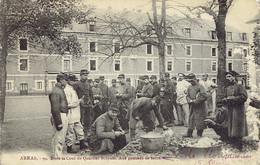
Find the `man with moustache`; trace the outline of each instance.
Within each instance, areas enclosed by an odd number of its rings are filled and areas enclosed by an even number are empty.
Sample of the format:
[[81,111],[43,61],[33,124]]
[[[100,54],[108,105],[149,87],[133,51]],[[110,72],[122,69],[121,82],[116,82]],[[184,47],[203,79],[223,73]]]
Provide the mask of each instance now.
[[117,92],[116,79],[112,79],[112,85],[113,86],[109,87],[109,98],[108,96],[109,105],[113,103],[116,104],[117,102],[116,96]]
[[75,82],[74,88],[77,93],[78,97],[83,100],[80,104],[80,112],[81,118],[80,120],[84,128],[84,133],[85,139],[88,139],[89,135],[90,135],[92,118],[91,117],[91,112],[93,104],[93,95],[90,84],[87,81],[88,76],[89,72],[87,69],[82,69],[80,72],[80,82],[79,80],[76,84]]
[[117,116],[120,113],[116,104],[111,104],[107,112],[98,117],[96,120],[92,125],[92,129],[91,136],[89,143],[90,150],[95,154],[106,153],[114,153],[126,146],[126,138],[125,133],[122,129],[119,123]]
[[198,137],[202,137],[203,131],[206,127],[206,125],[204,122],[207,116],[206,106],[205,102],[207,98],[207,94],[205,89],[202,85],[197,82],[196,76],[192,73],[191,73],[187,76],[187,80],[191,85],[188,87],[187,92],[187,101],[188,103],[190,108],[189,121],[187,133],[184,137],[192,137],[193,130],[196,128],[197,130],[197,135]]
[[248,95],[247,97],[247,92],[244,86],[240,84],[237,83],[237,79],[236,78],[240,75],[236,72],[234,71],[230,71],[226,73],[226,78],[228,85],[227,89],[226,90],[226,97],[222,100],[226,103],[228,111],[228,137],[232,139],[231,140],[236,148],[240,151],[242,151],[242,139],[243,137],[248,135],[248,131],[246,117],[245,102],[247,101]]
[[143,97],[145,97],[152,98],[153,94],[153,86],[150,84],[148,75],[145,75],[141,78],[143,78],[143,83],[144,83],[143,87],[141,91],[141,93],[138,93],[136,94],[138,98]]
[[118,79],[120,85],[119,85],[118,89],[118,93],[116,95],[118,108],[119,110],[118,118],[121,126],[123,130],[127,133],[129,132],[129,126],[127,118],[127,114],[130,109],[130,106],[132,94],[130,86],[125,82],[125,75],[123,74],[119,74]]
[[68,116],[67,118],[68,110],[68,103],[63,89],[67,84],[67,78],[65,73],[59,73],[56,78],[57,82],[49,95],[49,99],[51,106],[51,115],[52,113],[51,121],[53,128],[53,132],[51,144],[52,148],[51,153],[51,157],[55,158],[56,157],[61,157],[63,156],[62,152],[63,148],[63,144],[65,143],[65,137],[67,132],[68,122]]
[[83,150],[88,147],[84,144],[84,136],[83,127],[80,121],[80,105],[81,99],[79,99],[73,87],[77,80],[76,76],[71,73],[69,73],[67,74],[68,84],[65,86],[64,91],[65,95],[68,102],[68,128],[66,138],[67,152],[70,153],[76,153],[75,149],[74,151],[72,147],[72,146],[74,143],[74,133],[76,136],[77,140],[79,140],[80,144],[80,149]]
[[189,114],[189,104],[187,102],[187,97],[186,99],[187,94],[187,90],[190,85],[190,83],[183,79],[185,75],[183,73],[179,73],[178,76],[178,80],[176,88],[177,98],[176,97],[177,109],[178,121],[178,125],[183,125],[187,127],[188,126]]
[[109,94],[108,87],[104,82],[105,78],[104,76],[100,76],[99,81],[100,81],[98,85],[98,88],[100,88],[102,93],[101,106],[102,104],[102,111],[105,112],[108,110],[108,96]]

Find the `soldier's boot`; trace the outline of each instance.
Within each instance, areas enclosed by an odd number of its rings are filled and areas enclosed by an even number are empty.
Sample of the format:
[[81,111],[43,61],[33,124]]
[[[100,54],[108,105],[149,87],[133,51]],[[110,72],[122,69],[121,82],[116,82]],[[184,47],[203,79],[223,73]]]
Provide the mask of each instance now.
[[135,130],[135,129],[130,128],[130,137],[131,141],[134,141],[135,139],[135,133],[136,135]]
[[73,150],[72,147],[73,146],[67,146],[67,153],[77,153],[77,151]]
[[204,130],[197,130],[197,136],[202,137],[203,131]]
[[84,150],[89,147],[85,144],[84,139],[82,140],[80,140],[80,150]]
[[192,129],[188,129],[186,134],[182,136],[185,137],[192,137],[193,130]]

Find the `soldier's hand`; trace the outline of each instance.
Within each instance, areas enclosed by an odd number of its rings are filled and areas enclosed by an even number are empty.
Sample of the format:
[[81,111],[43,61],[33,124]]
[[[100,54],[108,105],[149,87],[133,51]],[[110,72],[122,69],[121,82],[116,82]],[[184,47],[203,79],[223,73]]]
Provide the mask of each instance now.
[[120,131],[116,131],[114,132],[116,137],[120,136],[121,134],[122,136],[122,132]]
[[59,125],[55,128],[59,131],[63,129],[63,125],[61,124]]

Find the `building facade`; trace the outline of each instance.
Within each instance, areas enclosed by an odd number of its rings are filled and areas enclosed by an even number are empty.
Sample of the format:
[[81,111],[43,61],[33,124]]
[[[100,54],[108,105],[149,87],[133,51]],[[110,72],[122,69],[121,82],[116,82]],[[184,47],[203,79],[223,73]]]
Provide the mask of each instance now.
[[[78,58],[72,56],[68,53],[64,55],[54,54],[49,54],[42,50],[35,49],[27,38],[23,37],[19,38],[17,42],[17,49],[11,50],[8,55],[7,72],[7,83],[6,87],[7,95],[45,94],[49,92],[56,82],[56,74],[62,71],[69,71],[74,73],[79,77],[79,72],[82,68],[86,68],[90,71],[89,78],[94,79],[102,75],[105,76],[106,83],[110,85],[112,79],[116,79],[119,74],[123,73],[131,79],[131,84],[136,87],[139,75],[155,75],[159,76],[159,70],[158,49],[152,45],[143,45],[135,49],[120,51],[120,44],[115,36],[111,39],[110,34],[105,35],[100,31],[98,22],[95,21],[84,24],[76,24],[69,28],[64,30],[64,34],[71,34],[76,35],[82,47],[83,51],[82,56]],[[176,29],[181,37],[177,38],[171,35],[167,36],[165,49],[166,59],[165,63],[166,71],[175,77],[179,73],[187,74],[193,72],[200,79],[203,74],[208,74],[212,81],[216,82],[218,50],[217,45],[217,39],[213,22],[206,21],[199,19],[200,24],[192,25],[185,25],[181,28]],[[242,33],[233,28],[227,27],[227,70],[235,70],[241,74],[241,78],[239,82],[248,86],[247,75],[247,57],[249,54],[249,44],[246,32]],[[114,56],[108,58],[109,52],[113,52]]]

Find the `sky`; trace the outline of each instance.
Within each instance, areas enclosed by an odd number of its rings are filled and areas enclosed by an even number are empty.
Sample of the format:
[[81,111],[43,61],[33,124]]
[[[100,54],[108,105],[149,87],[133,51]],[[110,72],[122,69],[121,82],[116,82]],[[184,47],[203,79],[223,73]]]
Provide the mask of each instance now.
[[[259,7],[258,6],[256,2],[260,0],[234,0],[234,2],[227,16],[227,18],[226,23],[242,31],[249,33],[249,35],[252,34],[254,28],[256,24],[247,24],[246,22],[254,18],[254,17],[258,12]],[[143,12],[151,11],[151,0],[83,0],[85,4],[92,4],[98,8],[99,9],[107,9],[110,7],[114,10],[122,10],[135,11],[140,10]],[[172,8],[177,8],[178,10],[182,10],[183,8],[179,6],[181,6],[185,5],[193,7],[195,6],[202,5],[207,1],[210,1],[208,0],[166,0],[166,5],[170,8],[168,9],[167,10],[167,14],[178,14],[180,13],[175,10]],[[213,18],[207,15],[205,15],[201,17],[207,19],[211,19]]]

